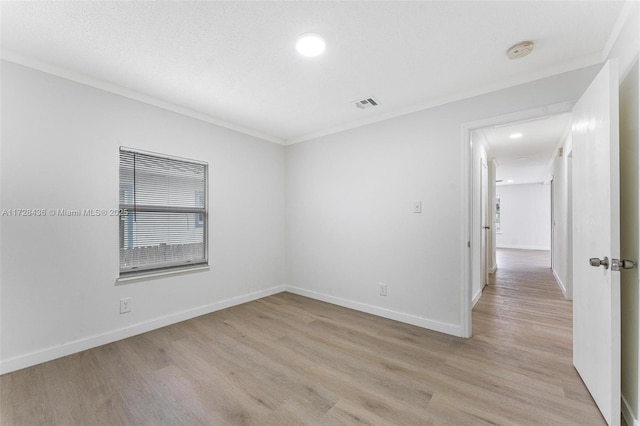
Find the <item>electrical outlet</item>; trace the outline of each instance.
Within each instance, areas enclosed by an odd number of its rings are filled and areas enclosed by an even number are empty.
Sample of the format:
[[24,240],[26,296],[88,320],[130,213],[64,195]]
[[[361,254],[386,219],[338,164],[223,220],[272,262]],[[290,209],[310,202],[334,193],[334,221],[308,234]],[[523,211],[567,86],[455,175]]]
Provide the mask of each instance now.
[[379,294],[382,296],[387,296],[387,285],[383,283],[380,283],[379,286]]
[[131,312],[132,306],[132,299],[130,298],[122,298],[124,299],[120,299],[120,314],[122,314]]

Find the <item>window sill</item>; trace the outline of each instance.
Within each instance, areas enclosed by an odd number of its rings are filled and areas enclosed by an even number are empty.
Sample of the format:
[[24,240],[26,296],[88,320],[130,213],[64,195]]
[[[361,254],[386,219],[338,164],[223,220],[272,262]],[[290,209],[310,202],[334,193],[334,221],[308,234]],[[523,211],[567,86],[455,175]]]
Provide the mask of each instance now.
[[138,274],[124,276],[116,278],[116,285],[121,285],[135,282],[144,281],[168,277],[170,276],[183,275],[197,272],[210,271],[210,265],[200,265],[198,266],[162,271],[150,272],[146,273],[142,272]]

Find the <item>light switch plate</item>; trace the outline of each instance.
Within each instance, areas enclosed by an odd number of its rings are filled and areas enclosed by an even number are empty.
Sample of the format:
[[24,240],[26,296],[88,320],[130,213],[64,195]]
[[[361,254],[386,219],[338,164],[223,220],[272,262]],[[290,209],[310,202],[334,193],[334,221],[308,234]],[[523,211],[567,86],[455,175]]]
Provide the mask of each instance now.
[[422,213],[422,202],[420,201],[414,201],[413,206],[413,212],[416,213]]

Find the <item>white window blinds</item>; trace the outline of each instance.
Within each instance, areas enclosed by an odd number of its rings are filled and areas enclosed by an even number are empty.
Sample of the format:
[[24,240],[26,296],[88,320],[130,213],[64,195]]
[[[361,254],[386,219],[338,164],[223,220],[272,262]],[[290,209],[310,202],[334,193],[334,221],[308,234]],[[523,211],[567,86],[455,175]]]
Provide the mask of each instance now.
[[120,275],[136,272],[207,264],[207,234],[208,217],[207,206],[207,163],[172,157],[120,147],[120,209],[129,213],[120,217]]

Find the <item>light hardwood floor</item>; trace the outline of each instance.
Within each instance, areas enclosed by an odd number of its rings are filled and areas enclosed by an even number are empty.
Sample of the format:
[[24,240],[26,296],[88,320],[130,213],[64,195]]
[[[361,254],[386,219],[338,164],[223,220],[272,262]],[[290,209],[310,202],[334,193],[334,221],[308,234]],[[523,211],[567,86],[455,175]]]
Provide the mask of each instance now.
[[473,311],[474,338],[457,338],[286,293],[282,293],[6,375],[0,378],[0,424],[4,425],[237,424],[274,425],[303,424],[445,425],[488,424],[600,425],[605,423],[571,363],[571,303],[564,300],[540,252],[500,251],[499,270]]

